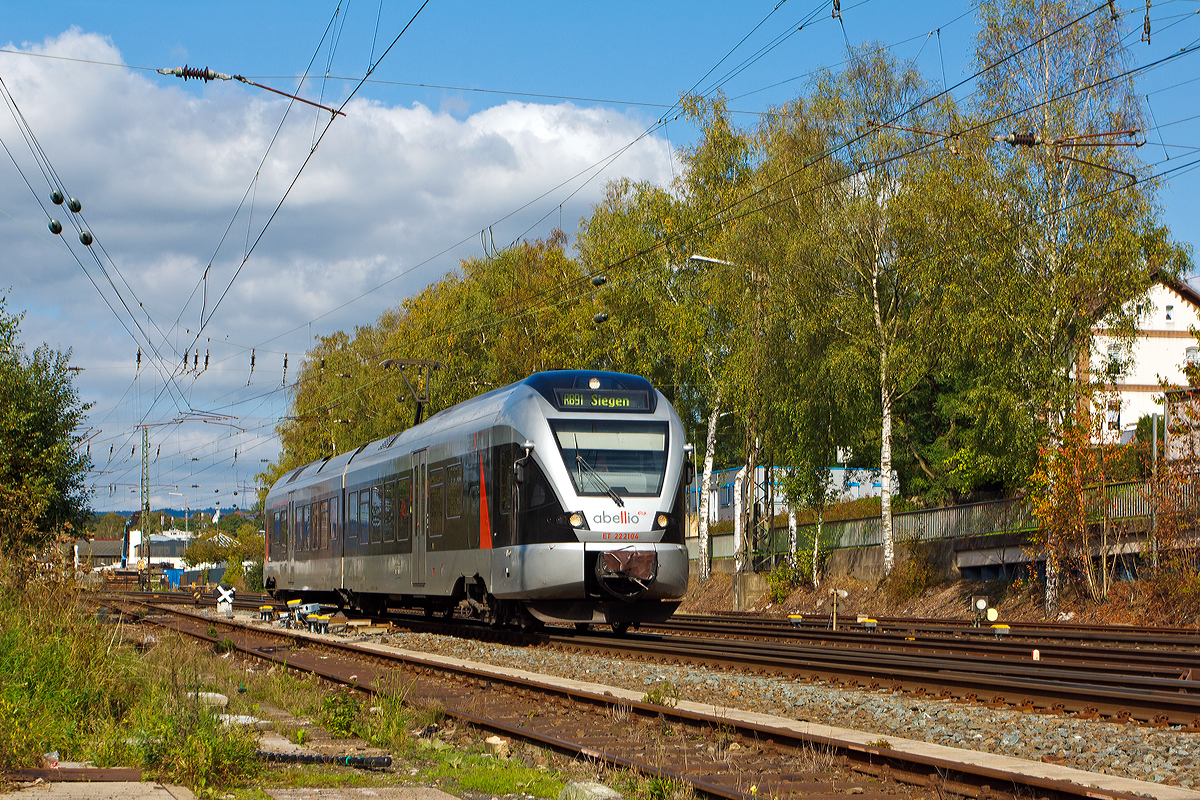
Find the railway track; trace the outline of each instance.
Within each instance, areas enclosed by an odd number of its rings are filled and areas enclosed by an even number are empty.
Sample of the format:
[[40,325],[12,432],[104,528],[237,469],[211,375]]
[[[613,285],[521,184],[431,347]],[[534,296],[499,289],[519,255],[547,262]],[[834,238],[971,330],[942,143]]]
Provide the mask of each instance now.
[[[386,620],[409,630],[525,645],[537,645],[630,658],[772,673],[850,688],[896,692],[1045,713],[1158,726],[1176,725],[1193,732],[1200,727],[1200,651],[1152,645],[1113,647],[1054,641],[1042,643],[1039,661],[1032,661],[1028,642],[926,635],[797,629],[777,620],[741,617],[734,627],[729,616],[673,620],[624,637],[550,626],[535,634],[495,630],[464,620],[431,619],[420,613],[387,614]],[[159,604],[192,598],[188,594],[146,593],[124,596]],[[262,596],[237,598],[244,608],[257,609],[264,601]]]
[[[838,631],[830,631],[830,617],[826,614],[804,614],[795,624],[791,619],[746,613],[729,613],[712,615],[678,614],[666,623],[655,625],[657,629],[684,630],[698,626],[725,626],[757,631],[782,633],[786,631],[854,635],[877,635],[884,632],[908,636],[951,637],[973,640],[995,638],[997,634],[988,623],[976,627],[969,619],[923,619],[899,617],[874,617],[877,626],[874,633],[863,627],[853,616],[840,618]],[[1068,623],[1028,621],[1011,622],[1003,637],[1009,641],[1042,642],[1047,641],[1105,645],[1126,645],[1146,647],[1175,647],[1200,649],[1200,628],[1111,625],[1072,625]]]
[[[867,800],[971,798],[975,800],[1007,800],[1019,797],[1131,799],[1148,794],[1166,800],[1200,798],[1198,793],[1059,767],[908,741],[867,740],[869,735],[693,703],[658,705],[625,690],[399,650],[385,645],[339,642],[330,637],[223,619],[144,600],[125,599],[120,606],[142,608],[140,619],[206,642],[230,642],[242,653],[369,692],[402,683],[411,696],[440,704],[448,716],[464,723],[591,759],[636,770],[647,775],[686,783],[707,795],[737,800],[808,798],[828,799],[859,793]],[[219,637],[209,635],[215,625]]]

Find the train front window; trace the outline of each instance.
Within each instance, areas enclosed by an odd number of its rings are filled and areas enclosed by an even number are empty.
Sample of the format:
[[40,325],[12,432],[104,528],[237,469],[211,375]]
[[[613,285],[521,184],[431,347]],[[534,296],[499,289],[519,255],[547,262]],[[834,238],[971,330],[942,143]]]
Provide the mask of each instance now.
[[560,450],[578,495],[607,495],[609,486],[620,496],[655,496],[661,493],[665,470],[668,438],[667,424],[663,422],[608,421],[577,419],[550,420]]

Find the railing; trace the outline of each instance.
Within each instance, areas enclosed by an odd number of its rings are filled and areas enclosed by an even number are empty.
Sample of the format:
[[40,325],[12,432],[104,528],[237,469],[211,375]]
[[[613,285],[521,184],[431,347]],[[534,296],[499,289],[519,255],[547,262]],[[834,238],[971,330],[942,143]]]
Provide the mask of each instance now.
[[[893,515],[894,536],[897,541],[924,541],[982,535],[1035,531],[1038,525],[1027,498],[1012,499],[897,513]],[[870,517],[827,522],[822,525],[822,548],[828,549],[882,545],[882,523],[879,516]],[[1152,511],[1146,482],[1130,482],[1106,486],[1109,520],[1127,520],[1149,517]],[[1089,521],[1098,524],[1104,518],[1101,494],[1097,487],[1085,491],[1084,501]],[[785,553],[788,546],[787,531],[777,532],[769,547],[773,553]],[[798,529],[798,542],[812,541],[816,525],[808,524]],[[1191,489],[1180,490],[1179,502],[1191,506],[1194,499]]]

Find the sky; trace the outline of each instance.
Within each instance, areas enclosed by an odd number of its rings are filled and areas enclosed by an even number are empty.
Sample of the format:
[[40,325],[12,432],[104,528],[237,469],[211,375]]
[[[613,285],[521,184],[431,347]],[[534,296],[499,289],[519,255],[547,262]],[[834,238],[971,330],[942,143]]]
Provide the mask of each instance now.
[[[141,466],[139,425],[149,425],[151,504],[156,508],[247,507],[255,474],[280,453],[273,427],[287,411],[288,385],[313,338],[366,324],[487,247],[545,236],[558,225],[571,237],[610,179],[627,178],[669,185],[695,132],[674,106],[682,92],[724,92],[738,124],[753,128],[763,112],[802,93],[815,71],[840,65],[847,45],[880,41],[962,102],[969,100],[976,17],[971,3],[842,0],[840,21],[832,16],[833,0],[554,3],[367,0],[287,3],[63,2],[48,6],[26,3],[7,8],[0,29],[0,75],[10,104],[0,115],[0,266],[0,289],[10,312],[23,312],[22,341],[72,349],[80,395],[90,404],[88,431],[96,511],[136,509]],[[1199,53],[1138,76],[1156,126],[1139,155],[1160,170],[1187,164],[1200,146],[1200,123],[1193,119],[1200,81]],[[1122,10],[1135,63],[1148,64],[1200,39],[1200,1],[1180,0],[1153,3],[1150,44],[1139,41],[1146,7],[1124,0]],[[1197,244],[1197,173],[1179,169],[1160,188],[1163,218],[1179,241]],[[347,103],[341,118],[236,81],[186,82],[154,70],[186,65],[239,75],[327,106]],[[46,165],[83,207],[79,216],[50,204]],[[47,213],[68,228],[60,238],[47,231]],[[75,221],[95,236],[91,248],[80,245]]]

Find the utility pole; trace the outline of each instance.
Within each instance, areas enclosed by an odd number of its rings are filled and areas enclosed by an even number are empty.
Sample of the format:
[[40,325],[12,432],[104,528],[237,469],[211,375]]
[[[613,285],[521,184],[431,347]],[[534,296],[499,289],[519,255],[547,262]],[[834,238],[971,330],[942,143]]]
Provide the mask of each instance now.
[[1159,494],[1158,479],[1158,416],[1156,412],[1152,417],[1152,462],[1151,485],[1152,489],[1151,518],[1151,527],[1152,567],[1156,570],[1158,565],[1157,530],[1157,502]]
[[142,549],[138,567],[140,572],[144,569],[148,569],[150,540],[149,530],[150,524],[149,487],[149,443],[148,426],[142,425],[142,468],[141,473]]

